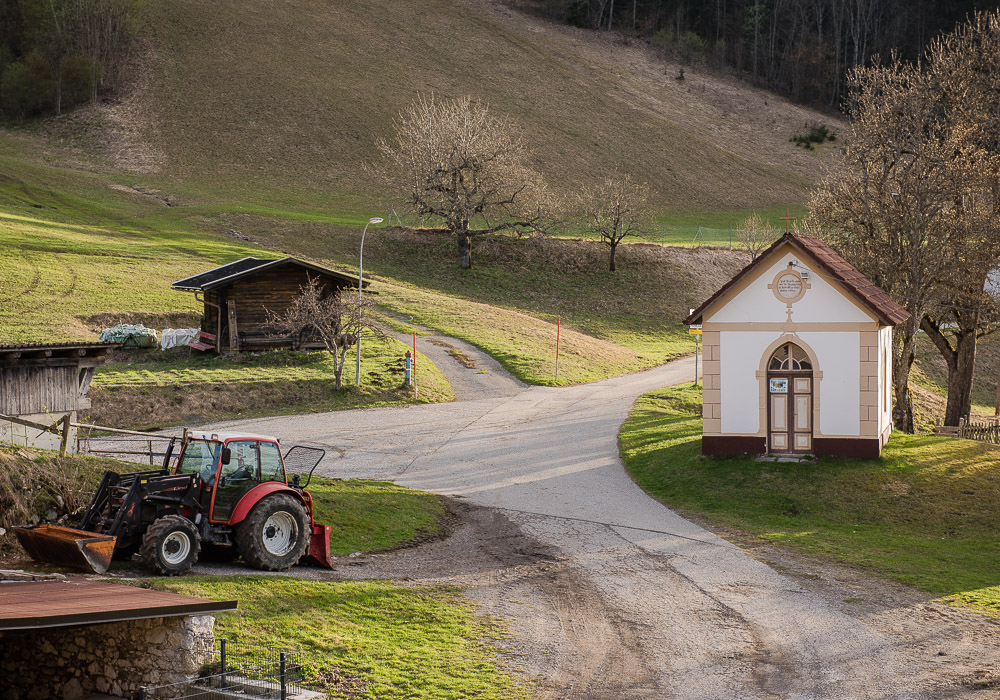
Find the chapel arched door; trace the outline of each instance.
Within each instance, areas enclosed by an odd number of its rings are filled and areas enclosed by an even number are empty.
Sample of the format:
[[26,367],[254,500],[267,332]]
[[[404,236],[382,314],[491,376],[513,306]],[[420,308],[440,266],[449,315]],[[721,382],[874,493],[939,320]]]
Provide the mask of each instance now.
[[808,453],[812,451],[813,424],[813,367],[808,355],[798,346],[793,343],[785,343],[774,352],[768,362],[767,380],[768,400],[768,445],[770,453]]

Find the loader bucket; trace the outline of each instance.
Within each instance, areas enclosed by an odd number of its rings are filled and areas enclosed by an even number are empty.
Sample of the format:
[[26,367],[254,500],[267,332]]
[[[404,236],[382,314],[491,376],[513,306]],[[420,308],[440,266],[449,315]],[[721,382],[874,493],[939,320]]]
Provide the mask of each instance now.
[[330,553],[330,526],[313,523],[312,528],[312,534],[310,540],[309,552],[302,558],[301,563],[310,563],[319,566],[332,569],[334,566]]
[[23,549],[35,560],[88,572],[104,574],[110,565],[115,547],[116,537],[96,534],[88,531],[53,525],[35,526],[12,528]]

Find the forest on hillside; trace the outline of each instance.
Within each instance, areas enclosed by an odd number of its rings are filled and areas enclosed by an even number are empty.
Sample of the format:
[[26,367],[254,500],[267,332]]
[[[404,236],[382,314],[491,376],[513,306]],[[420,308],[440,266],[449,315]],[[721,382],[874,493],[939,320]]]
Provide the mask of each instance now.
[[971,0],[687,0],[507,0],[510,5],[532,11],[572,25],[642,37],[681,60],[730,68],[742,79],[806,104],[839,108],[845,94],[846,77],[849,69],[870,64],[877,57],[887,58],[893,51],[906,61],[919,58],[930,39],[953,28],[977,10],[995,9],[1000,3]]

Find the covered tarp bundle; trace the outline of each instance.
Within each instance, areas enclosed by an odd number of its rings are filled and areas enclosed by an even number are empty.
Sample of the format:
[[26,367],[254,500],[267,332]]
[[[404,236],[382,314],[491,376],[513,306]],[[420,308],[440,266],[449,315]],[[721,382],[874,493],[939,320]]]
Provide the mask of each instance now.
[[125,347],[156,347],[158,343],[156,330],[147,328],[140,324],[119,324],[101,332],[99,338],[101,342],[116,342],[123,343]]
[[183,329],[175,329],[169,328],[162,331],[161,340],[161,349],[165,350],[174,347],[186,346],[197,338],[199,332],[199,328]]

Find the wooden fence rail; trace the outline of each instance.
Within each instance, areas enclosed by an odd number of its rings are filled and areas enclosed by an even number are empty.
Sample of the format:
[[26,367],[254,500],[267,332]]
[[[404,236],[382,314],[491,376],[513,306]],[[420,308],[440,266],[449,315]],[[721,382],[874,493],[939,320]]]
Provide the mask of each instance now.
[[[77,451],[80,452],[80,442],[89,442],[89,431],[95,430],[112,434],[150,438],[168,441],[177,437],[167,434],[134,431],[90,424],[71,422],[71,413],[67,413],[50,425],[39,423],[14,416],[0,414],[0,421],[6,422],[30,428],[49,433],[60,437],[60,456],[65,457],[68,449],[71,428],[83,429],[88,431],[88,437],[77,436]],[[151,460],[154,453],[151,439],[149,449],[140,453],[120,450],[108,450],[88,449],[89,452],[113,454],[149,454]]]
[[990,423],[977,423],[960,419],[958,426],[942,426],[939,420],[933,431],[937,435],[943,435],[973,440],[1000,445],[1000,421],[994,421]]

